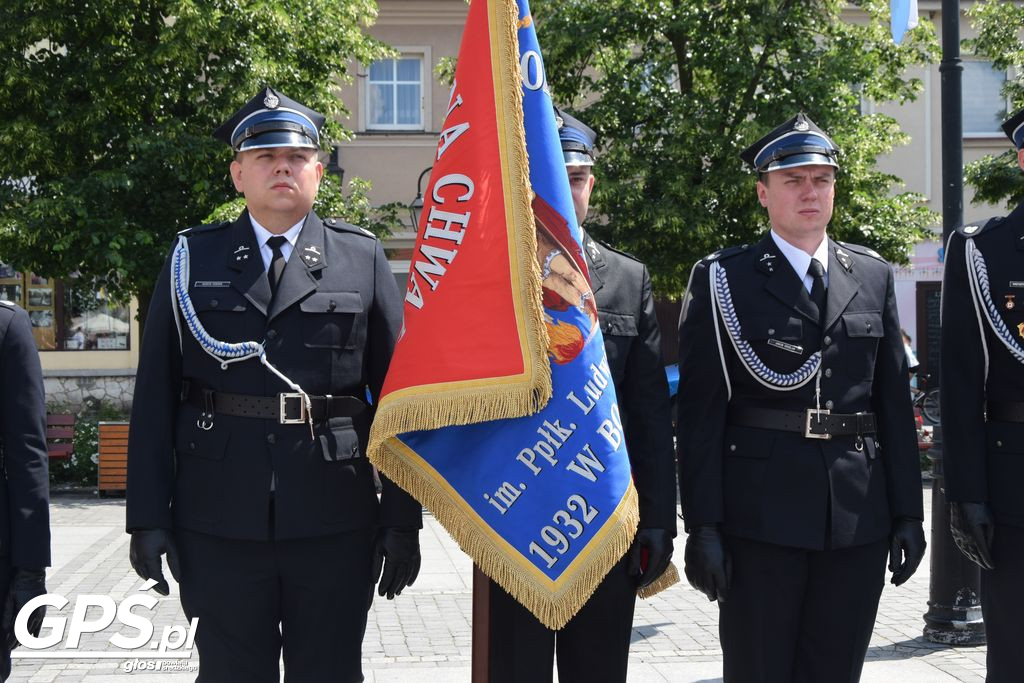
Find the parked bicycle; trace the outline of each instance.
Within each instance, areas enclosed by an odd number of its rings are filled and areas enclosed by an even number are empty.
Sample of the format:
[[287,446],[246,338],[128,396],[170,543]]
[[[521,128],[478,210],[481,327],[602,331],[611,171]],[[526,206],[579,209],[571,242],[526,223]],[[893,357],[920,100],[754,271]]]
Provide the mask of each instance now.
[[928,422],[933,425],[939,424],[941,416],[940,409],[940,388],[936,387],[932,389],[923,390],[915,387],[910,387],[914,407],[920,408],[921,415]]

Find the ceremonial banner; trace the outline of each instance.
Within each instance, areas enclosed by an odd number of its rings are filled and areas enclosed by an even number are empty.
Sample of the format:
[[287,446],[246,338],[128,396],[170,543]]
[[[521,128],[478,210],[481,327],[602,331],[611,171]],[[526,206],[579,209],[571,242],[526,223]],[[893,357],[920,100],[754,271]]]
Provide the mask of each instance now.
[[891,34],[895,44],[899,45],[907,31],[916,27],[919,23],[918,10],[918,4],[917,0],[890,0],[891,22]]
[[579,609],[631,543],[638,521],[637,501],[612,384],[573,207],[540,52],[526,0],[473,0],[470,6],[447,112],[425,198],[405,296],[404,321],[371,431],[370,458],[378,468],[425,504],[485,573],[513,595],[550,628],[561,628]]

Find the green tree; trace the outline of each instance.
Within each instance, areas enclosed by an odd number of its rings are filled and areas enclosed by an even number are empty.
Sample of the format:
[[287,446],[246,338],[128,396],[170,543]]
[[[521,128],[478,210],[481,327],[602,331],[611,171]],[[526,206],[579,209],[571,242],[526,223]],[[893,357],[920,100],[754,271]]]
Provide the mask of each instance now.
[[[76,273],[95,279],[117,298],[138,297],[143,312],[175,232],[198,223],[236,195],[228,173],[231,150],[211,137],[211,132],[267,83],[328,116],[323,136],[324,149],[349,135],[336,120],[347,112],[336,94],[336,83],[350,78],[349,59],[367,63],[388,53],[386,47],[363,33],[378,11],[374,0],[54,0],[5,0],[0,6],[0,120],[0,228],[0,253],[19,268],[61,278]],[[356,183],[346,198],[336,184],[329,190],[335,215],[368,218],[364,183]]]
[[801,110],[831,134],[842,150],[835,213],[829,232],[833,237],[873,247],[892,260],[906,262],[909,248],[935,220],[917,195],[893,192],[900,179],[876,171],[874,161],[907,139],[890,117],[862,114],[862,101],[910,101],[922,89],[919,80],[905,77],[909,67],[934,61],[937,51],[933,27],[925,21],[896,47],[889,36],[887,0],[853,1],[863,20],[840,20],[843,0],[532,0],[548,78],[556,102],[576,112],[600,134],[594,207],[603,218],[591,231],[647,261],[660,292],[678,295],[684,288],[693,261],[723,246],[754,241],[767,226],[767,216],[756,200],[753,172],[743,166],[738,152]]
[[[1011,71],[1016,76],[1005,83],[1002,93],[1010,103],[1009,113],[1024,107],[1024,3],[1001,0],[986,0],[976,3],[967,13],[978,35],[975,39],[964,41],[966,50],[991,61],[996,69]],[[1015,151],[1010,147],[1000,155],[989,155],[967,166],[965,175],[967,182],[975,188],[974,202],[998,203],[1005,200],[1007,206],[1011,207],[1024,202],[1024,175],[1020,170]]]

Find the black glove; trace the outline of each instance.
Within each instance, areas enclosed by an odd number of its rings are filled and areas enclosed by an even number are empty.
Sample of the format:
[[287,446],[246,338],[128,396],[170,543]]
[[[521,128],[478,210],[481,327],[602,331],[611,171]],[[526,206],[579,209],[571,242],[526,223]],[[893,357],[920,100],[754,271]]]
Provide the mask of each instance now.
[[725,602],[731,581],[732,570],[731,559],[726,552],[721,534],[715,525],[696,526],[688,535],[684,551],[685,575],[692,586],[703,593],[712,601]]
[[890,551],[889,568],[892,573],[891,583],[896,586],[903,584],[915,573],[924,555],[927,544],[925,540],[922,521],[908,518],[900,518],[895,521],[890,539]]
[[953,540],[964,555],[984,569],[994,569],[991,550],[995,531],[995,525],[991,511],[987,503],[953,502],[950,506],[950,526]]
[[390,600],[401,593],[404,588],[413,584],[419,572],[421,559],[418,541],[419,528],[407,528],[384,527],[378,533],[376,540],[371,575],[374,582],[378,584],[378,594]]
[[673,552],[673,541],[669,530],[649,528],[638,530],[629,551],[628,574],[636,578],[637,589],[641,589],[651,584],[663,573],[670,563]]
[[[46,594],[45,579],[45,569],[32,569],[14,568],[5,602],[2,619],[0,626],[6,639],[6,646],[9,652],[16,648],[19,643],[14,633],[14,623],[18,614],[29,601],[39,596]],[[27,630],[34,638],[39,636],[46,611],[46,605],[41,605],[32,612],[27,621]]]
[[165,596],[169,595],[169,586],[162,572],[161,555],[167,553],[167,562],[173,577],[178,581],[180,576],[180,571],[177,552],[171,533],[163,529],[138,529],[131,532],[130,553],[130,561],[133,568],[140,577],[147,580],[152,579],[158,581],[152,588],[159,594]]

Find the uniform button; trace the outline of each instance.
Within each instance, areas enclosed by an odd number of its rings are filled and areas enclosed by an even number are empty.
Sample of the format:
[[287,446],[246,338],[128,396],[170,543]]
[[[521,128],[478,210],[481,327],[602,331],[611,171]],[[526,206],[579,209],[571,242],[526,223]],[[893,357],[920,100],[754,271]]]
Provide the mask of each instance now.
[[270,340],[276,338],[277,334],[276,330],[272,329],[271,329],[266,332],[266,338]]
[[869,322],[867,323],[866,324],[866,330],[869,331],[871,330],[872,326],[873,325]]
[[1002,447],[1003,445],[1002,441],[1001,440],[997,440],[996,442],[996,446],[998,447]]
[[775,334],[775,329],[773,328],[769,328],[768,330],[768,334]]
[[219,305],[219,301],[217,299],[213,299],[209,302],[212,307],[216,307]]
[[196,446],[195,442],[189,442],[189,449],[193,451],[196,450]]
[[272,445],[276,442],[276,438],[274,433],[269,433],[266,437],[266,441],[267,443]]
[[834,404],[832,400],[828,400],[825,404],[826,409],[830,410],[832,409]]
[[737,447],[735,444],[731,444],[730,447],[730,451],[736,451]]
[[831,368],[827,368],[824,372],[824,377],[828,378],[832,376],[832,372]]
[[831,340],[832,341],[830,336],[825,336],[823,339],[823,345],[827,345],[831,344]]

